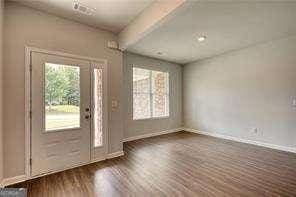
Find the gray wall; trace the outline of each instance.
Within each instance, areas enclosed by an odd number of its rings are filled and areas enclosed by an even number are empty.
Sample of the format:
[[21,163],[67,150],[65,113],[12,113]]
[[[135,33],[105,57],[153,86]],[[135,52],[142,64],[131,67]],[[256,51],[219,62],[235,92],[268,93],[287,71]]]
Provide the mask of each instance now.
[[[124,53],[124,59],[123,57],[124,67],[124,107],[124,116],[125,120],[124,131],[124,138],[134,137],[136,136],[162,131],[179,128],[182,126],[182,73],[182,68],[180,65],[168,62],[131,53]],[[132,90],[132,69],[133,65],[139,66],[143,68],[161,70],[169,72],[170,82],[170,117],[162,119],[142,120],[133,120],[132,116],[133,112],[132,106],[133,104],[132,97],[133,99]]]
[[3,31],[3,18],[4,0],[0,0],[0,184],[3,178],[3,163],[4,165],[3,158],[3,120],[2,122],[3,116],[2,117],[3,108],[2,101],[3,93],[2,95],[3,88],[2,84],[3,72],[3,61],[2,57],[3,49],[2,51]]
[[[296,109],[292,107],[292,100],[296,98],[296,36],[283,39],[263,44],[224,54],[219,56],[185,65],[183,72],[184,110],[184,127],[246,139],[294,148],[296,147]],[[258,128],[258,133],[251,132],[253,127]]]
[[[4,120],[4,175],[6,178],[25,174],[25,142],[24,121],[25,113],[24,109],[25,103],[25,88],[24,90],[25,74],[25,46],[32,46],[52,50],[104,59],[108,60],[109,83],[108,92],[108,99],[118,100],[122,104],[123,77],[122,64],[122,53],[118,51],[112,50],[107,48],[107,41],[112,40],[117,41],[117,36],[109,32],[93,28],[74,22],[38,11],[9,1],[5,6],[4,31],[4,95],[4,111],[5,115]],[[118,109],[112,110],[109,102],[109,152],[122,151],[123,124],[122,109],[120,105]]]

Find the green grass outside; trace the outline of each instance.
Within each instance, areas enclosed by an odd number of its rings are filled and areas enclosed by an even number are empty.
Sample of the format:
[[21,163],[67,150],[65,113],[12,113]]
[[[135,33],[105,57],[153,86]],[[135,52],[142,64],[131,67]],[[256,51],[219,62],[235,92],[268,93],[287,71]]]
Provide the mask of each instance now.
[[74,128],[80,127],[79,126],[79,119],[75,119],[71,120],[48,120],[46,124],[46,128],[49,130],[57,129]]
[[[79,127],[79,116],[80,118],[79,108],[78,106],[68,105],[57,105],[55,106],[51,106],[50,110],[49,111],[49,106],[46,106],[46,116],[47,114],[46,123],[46,129],[53,130],[51,129],[71,128],[75,127]],[[69,118],[69,114],[70,116],[72,118]],[[77,113],[77,117],[75,117],[76,115]],[[74,117],[72,116],[75,115]]]
[[51,106],[50,110],[49,111],[49,106],[46,106],[46,111],[50,113],[79,113],[79,106],[69,105],[57,105],[55,106]]

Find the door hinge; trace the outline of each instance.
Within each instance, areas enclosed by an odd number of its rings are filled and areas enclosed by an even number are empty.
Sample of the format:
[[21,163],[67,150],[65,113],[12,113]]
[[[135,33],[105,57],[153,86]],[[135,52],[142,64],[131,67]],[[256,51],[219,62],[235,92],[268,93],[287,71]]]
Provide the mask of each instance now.
[[29,69],[31,72],[32,70],[32,64],[30,64]]
[[32,119],[32,111],[30,109],[29,114],[30,119]]
[[32,158],[30,158],[29,160],[29,164],[31,167],[32,163]]

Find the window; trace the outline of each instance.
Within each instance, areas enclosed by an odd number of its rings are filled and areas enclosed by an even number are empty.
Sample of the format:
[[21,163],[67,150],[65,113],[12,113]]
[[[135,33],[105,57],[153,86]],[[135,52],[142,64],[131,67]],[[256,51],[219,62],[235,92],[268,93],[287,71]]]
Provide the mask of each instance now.
[[95,148],[103,145],[103,138],[102,140],[103,134],[103,119],[102,115],[103,109],[103,77],[103,70],[101,69],[95,69],[93,70],[94,78],[94,85],[93,89],[94,103],[94,144]]
[[169,72],[164,72],[158,71],[139,68],[134,67],[133,70],[133,120],[142,119],[165,117],[169,116]]
[[45,131],[47,132],[65,129],[80,128],[80,72],[79,67],[73,66],[55,64],[49,63],[45,63],[45,90],[44,94],[45,104]]

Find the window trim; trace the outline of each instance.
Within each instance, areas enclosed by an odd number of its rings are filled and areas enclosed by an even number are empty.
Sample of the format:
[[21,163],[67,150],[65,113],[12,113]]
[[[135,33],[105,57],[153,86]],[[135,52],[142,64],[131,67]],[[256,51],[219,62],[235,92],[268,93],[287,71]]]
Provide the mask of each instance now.
[[[155,120],[167,119],[170,118],[171,110],[171,78],[170,76],[171,74],[169,70],[161,69],[157,68],[153,68],[153,66],[146,66],[132,65],[131,80],[132,100],[132,120],[135,121]],[[141,118],[135,119],[134,116],[134,112],[133,107],[134,109],[133,101],[133,97],[134,93],[133,88],[133,70],[134,68],[145,69],[150,71],[149,75],[150,81],[150,90],[148,94],[150,95],[150,109],[151,109],[149,118]],[[167,93],[169,103],[168,104],[168,115],[163,116],[153,117],[153,101],[152,84],[152,71],[161,72],[167,73],[168,75],[167,86],[168,84],[168,95]]]

